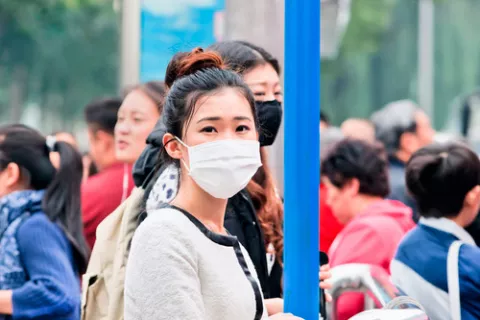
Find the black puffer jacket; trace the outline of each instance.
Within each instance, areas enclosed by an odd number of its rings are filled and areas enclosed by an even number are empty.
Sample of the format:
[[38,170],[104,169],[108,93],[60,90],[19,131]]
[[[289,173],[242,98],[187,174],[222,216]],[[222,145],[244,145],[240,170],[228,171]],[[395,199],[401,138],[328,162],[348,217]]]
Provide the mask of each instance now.
[[271,297],[269,285],[269,281],[266,257],[266,251],[264,238],[256,213],[249,195],[247,191],[243,190],[230,199],[227,206],[224,225],[227,230],[233,235],[235,235],[248,252],[251,259],[255,266],[265,299]]

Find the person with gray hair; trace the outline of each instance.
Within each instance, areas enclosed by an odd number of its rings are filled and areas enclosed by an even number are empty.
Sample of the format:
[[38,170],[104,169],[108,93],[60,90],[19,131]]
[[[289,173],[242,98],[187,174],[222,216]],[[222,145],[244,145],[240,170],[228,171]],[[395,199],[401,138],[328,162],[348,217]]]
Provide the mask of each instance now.
[[426,114],[417,104],[410,100],[399,100],[388,104],[372,115],[371,120],[375,127],[377,141],[378,140],[383,143],[388,153],[389,159],[389,170],[391,189],[389,199],[400,201],[412,208],[414,212],[414,220],[418,221],[418,216],[416,213],[416,205],[412,197],[408,194],[405,183],[405,166],[413,153],[425,146],[433,142],[435,132],[431,125],[429,117]]

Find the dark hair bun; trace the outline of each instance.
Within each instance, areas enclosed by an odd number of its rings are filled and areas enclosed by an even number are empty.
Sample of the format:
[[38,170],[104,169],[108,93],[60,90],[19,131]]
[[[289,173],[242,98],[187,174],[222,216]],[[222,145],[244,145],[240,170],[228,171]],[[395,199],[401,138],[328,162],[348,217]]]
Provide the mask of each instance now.
[[450,217],[458,215],[463,206],[465,197],[470,190],[480,184],[480,161],[477,155],[465,145],[458,143],[448,143],[444,144],[433,144],[423,148],[413,154],[406,167],[406,184],[409,191],[416,201],[421,215],[425,217]]
[[425,153],[423,154],[419,153],[412,157],[408,165],[408,174],[406,174],[406,182],[410,193],[416,198],[424,199],[429,197],[432,187],[439,182],[433,179],[437,172],[442,171],[442,167],[444,158],[440,153]]
[[174,81],[177,79],[179,71],[180,62],[187,57],[190,53],[188,52],[178,52],[173,56],[168,65],[166,70],[165,79],[165,84],[168,90],[172,86]]
[[186,52],[180,52],[174,55],[167,68],[165,79],[165,83],[168,88],[170,88],[176,80],[182,77],[193,74],[199,71],[212,68],[223,69],[225,68],[224,62],[219,54],[213,51],[209,51],[205,52],[203,49],[198,47],[193,50],[190,53]]

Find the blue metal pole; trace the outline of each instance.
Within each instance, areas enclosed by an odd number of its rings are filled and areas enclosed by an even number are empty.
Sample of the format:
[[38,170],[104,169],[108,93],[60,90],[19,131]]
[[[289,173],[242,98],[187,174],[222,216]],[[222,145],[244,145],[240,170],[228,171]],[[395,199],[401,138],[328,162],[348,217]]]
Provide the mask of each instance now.
[[320,0],[285,0],[285,158],[285,224],[284,287],[285,311],[290,312],[307,320],[319,320],[319,284],[318,280],[319,262],[319,169],[319,129],[320,107]]

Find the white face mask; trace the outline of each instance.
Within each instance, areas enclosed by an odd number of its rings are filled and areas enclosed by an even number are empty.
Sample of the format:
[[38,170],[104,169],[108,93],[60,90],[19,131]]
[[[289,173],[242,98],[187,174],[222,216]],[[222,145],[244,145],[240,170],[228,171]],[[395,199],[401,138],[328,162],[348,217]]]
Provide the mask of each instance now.
[[219,140],[201,144],[194,146],[188,146],[177,138],[178,141],[188,149],[189,161],[190,167],[184,162],[192,179],[203,189],[215,198],[224,199],[228,199],[246,187],[248,183],[261,165],[260,150],[259,142],[255,140]]

